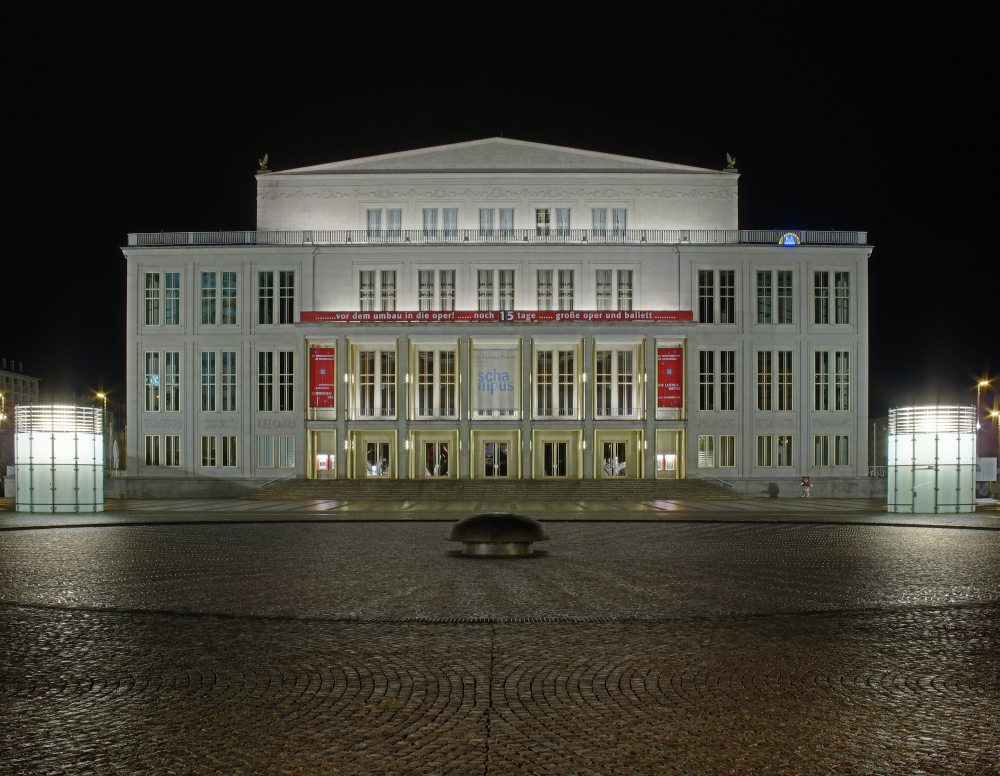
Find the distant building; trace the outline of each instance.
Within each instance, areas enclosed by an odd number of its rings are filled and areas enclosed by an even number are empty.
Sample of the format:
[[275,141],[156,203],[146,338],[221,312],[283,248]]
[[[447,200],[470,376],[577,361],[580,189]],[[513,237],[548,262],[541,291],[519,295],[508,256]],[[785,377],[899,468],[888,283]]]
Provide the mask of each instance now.
[[847,495],[868,480],[868,262],[872,250],[865,232],[739,229],[737,170],[714,170],[526,142],[495,138],[257,175],[257,230],[248,232],[174,232],[129,235],[127,319],[128,473],[136,482],[181,478],[263,481],[279,478],[599,478],[607,480],[712,477],[756,494],[777,480],[795,484],[803,472]]
[[14,431],[13,424],[15,407],[24,404],[34,404],[38,402],[40,379],[23,373],[23,362],[0,357],[0,410],[0,446],[0,476],[6,474],[6,467],[14,465]]

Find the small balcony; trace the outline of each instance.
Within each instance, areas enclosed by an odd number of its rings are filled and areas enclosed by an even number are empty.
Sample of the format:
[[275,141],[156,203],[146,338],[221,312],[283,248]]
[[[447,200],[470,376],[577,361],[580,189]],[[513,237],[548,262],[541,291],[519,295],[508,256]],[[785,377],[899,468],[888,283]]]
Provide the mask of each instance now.
[[491,245],[617,245],[838,245],[867,246],[867,231],[773,230],[662,230],[658,229],[598,230],[519,229],[457,230],[304,230],[282,231],[213,231],[134,233],[128,235],[128,247],[222,246],[371,245]]

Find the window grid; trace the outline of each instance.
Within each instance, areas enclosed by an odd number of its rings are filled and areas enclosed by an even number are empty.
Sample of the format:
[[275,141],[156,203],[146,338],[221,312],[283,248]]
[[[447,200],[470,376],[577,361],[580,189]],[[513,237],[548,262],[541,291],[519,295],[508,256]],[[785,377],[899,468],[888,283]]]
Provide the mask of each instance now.
[[720,411],[735,411],[736,388],[735,371],[736,352],[732,350],[722,350],[720,354]]
[[290,324],[294,323],[294,295],[295,275],[294,271],[279,271],[279,311],[278,322],[281,324]]
[[237,323],[237,272],[226,271],[221,273],[222,277],[222,324],[227,325],[232,325]]
[[395,389],[396,377],[396,356],[395,351],[373,349],[358,351],[356,356],[358,381],[357,386],[357,405],[356,417],[367,418],[392,417],[396,415]]
[[294,351],[279,351],[279,379],[278,383],[279,391],[278,411],[294,411]]
[[145,466],[160,466],[160,435],[146,435],[144,438]]
[[375,307],[375,272],[372,270],[361,270],[359,273],[359,303],[360,311],[374,311]]
[[266,325],[273,324],[274,320],[273,315],[274,293],[274,273],[270,271],[258,271],[258,324]]
[[264,412],[273,411],[274,405],[274,353],[267,351],[260,351],[258,355],[258,397],[257,410]]
[[779,435],[777,438],[777,466],[782,467],[789,467],[793,465],[792,458],[792,437],[789,435]]
[[848,351],[835,351],[835,372],[834,409],[838,411],[848,411],[850,408],[850,357]]
[[160,277],[158,273],[145,273],[144,290],[145,314],[145,325],[159,325],[160,321]]
[[819,411],[824,411],[829,410],[829,353],[825,351],[817,351],[814,355],[814,410]]
[[777,324],[793,324],[793,296],[794,292],[793,277],[792,271],[777,271]]
[[439,272],[440,290],[440,309],[443,311],[450,311],[455,309],[455,270],[442,270]]
[[382,270],[380,273],[380,284],[381,296],[380,303],[382,311],[396,311],[396,270]]
[[237,412],[237,387],[238,383],[237,366],[237,353],[233,351],[222,351],[221,356],[221,410],[225,412]]
[[221,437],[221,465],[224,467],[237,467],[237,437],[232,435]]
[[201,324],[206,325],[214,325],[217,321],[217,274],[214,272],[201,272]]
[[778,351],[778,385],[777,410],[782,411],[792,411],[793,389],[793,351]]
[[607,269],[603,270],[596,270],[596,310],[608,310],[612,309],[612,270]]
[[773,439],[771,435],[758,435],[756,438],[756,467],[771,467],[773,463],[772,455]]
[[164,352],[163,398],[164,410],[168,412],[179,412],[181,408],[179,399],[180,383],[180,352],[173,351]]
[[553,270],[537,270],[537,310],[549,310],[553,309],[553,290],[552,286]]
[[216,411],[216,354],[213,352],[201,352],[201,411]]
[[814,438],[814,465],[818,467],[824,467],[829,466],[829,435],[816,435]]
[[164,437],[165,449],[165,457],[163,462],[166,467],[180,467],[180,435],[167,435]]
[[499,282],[499,310],[511,310],[515,309],[514,269],[502,269],[498,270]]
[[772,408],[772,355],[770,351],[757,351],[757,409],[761,411],[770,411]]
[[214,467],[217,465],[216,450],[216,440],[215,436],[201,436],[201,455],[202,453],[201,463],[202,467]]
[[836,466],[849,466],[849,436],[845,435],[835,435],[835,460],[834,462]]
[[825,271],[818,271],[814,273],[814,324],[829,324],[829,298],[830,294],[829,283],[829,273]]
[[699,410],[708,411],[714,410],[714,351],[699,351]]
[[735,435],[720,435],[719,440],[719,466],[725,468],[731,468],[736,466],[736,452]]
[[772,323],[772,273],[769,271],[757,271],[757,324],[767,324]]
[[480,311],[491,310],[493,307],[493,270],[478,270],[477,275],[478,308]]
[[165,292],[164,303],[164,325],[180,325],[180,273],[164,273],[164,279]]
[[421,418],[430,417],[456,417],[456,405],[457,372],[456,365],[456,355],[455,351],[419,350],[417,354],[417,416]]
[[631,350],[600,350],[595,353],[596,386],[595,393],[595,418],[629,418],[636,417],[637,409],[635,390],[635,351]]
[[631,311],[633,308],[633,270],[617,270],[617,301],[619,310]]
[[559,282],[559,310],[574,310],[574,270],[559,270],[558,274]]
[[834,320],[836,324],[850,324],[850,272],[835,272],[835,294],[834,298],[835,310],[835,315]]
[[727,324],[735,323],[735,270],[719,270],[719,322],[723,324]]
[[698,277],[699,321],[703,323],[714,323],[714,271],[710,270],[698,270]]
[[160,412],[161,389],[160,364],[160,352],[145,352],[145,363],[144,408],[146,412]]
[[434,270],[420,270],[418,274],[418,309],[421,311],[429,311],[433,309],[434,299]]
[[714,435],[698,435],[698,468],[715,468]]

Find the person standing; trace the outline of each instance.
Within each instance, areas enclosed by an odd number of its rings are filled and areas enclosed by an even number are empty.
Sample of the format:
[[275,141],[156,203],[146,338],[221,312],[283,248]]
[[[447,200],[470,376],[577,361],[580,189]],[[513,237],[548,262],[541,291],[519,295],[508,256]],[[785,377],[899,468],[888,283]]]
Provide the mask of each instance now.
[[803,475],[801,479],[801,497],[806,498],[810,497],[811,481],[809,475]]

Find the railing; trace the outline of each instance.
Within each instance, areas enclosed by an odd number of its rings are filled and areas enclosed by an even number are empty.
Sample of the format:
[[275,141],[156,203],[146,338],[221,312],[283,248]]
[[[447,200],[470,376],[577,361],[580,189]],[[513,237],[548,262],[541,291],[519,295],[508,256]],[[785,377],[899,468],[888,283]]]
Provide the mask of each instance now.
[[868,466],[868,478],[887,478],[887,466]]
[[734,484],[723,480],[716,477],[704,475],[695,475],[692,479],[700,479],[713,481],[727,488],[731,489],[735,488]]
[[747,244],[780,245],[788,234],[794,235],[800,244],[817,245],[867,245],[867,232],[863,231],[670,229],[584,230],[493,229],[489,230],[371,230],[215,231],[132,233],[128,234],[128,246],[133,247],[199,246],[286,245],[483,244],[626,245]]
[[294,478],[297,472],[293,471],[291,472],[272,479],[268,481],[257,485],[257,489],[263,488],[277,482],[286,480]]

